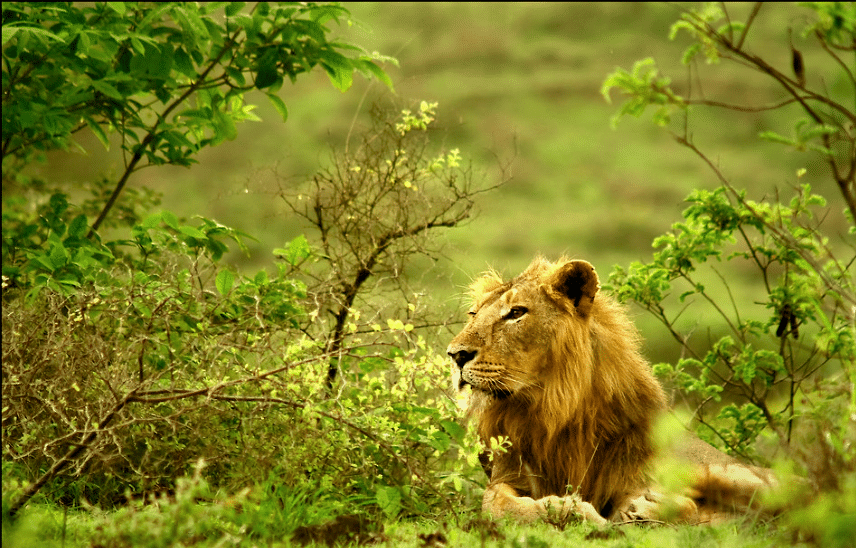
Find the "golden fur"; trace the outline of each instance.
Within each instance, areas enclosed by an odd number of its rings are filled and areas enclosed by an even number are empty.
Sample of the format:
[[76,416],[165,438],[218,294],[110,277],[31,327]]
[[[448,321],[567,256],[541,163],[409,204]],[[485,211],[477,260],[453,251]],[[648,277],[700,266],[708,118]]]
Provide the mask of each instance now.
[[[455,361],[459,388],[471,385],[470,415],[479,421],[479,433],[485,443],[506,437],[511,443],[507,451],[494,451],[486,468],[491,478],[482,503],[489,513],[530,521],[558,512],[566,516],[574,512],[594,521],[660,518],[660,497],[649,491],[647,470],[655,454],[650,435],[655,422],[666,408],[666,397],[639,350],[637,331],[616,302],[600,292],[598,278],[592,266],[584,261],[561,261],[554,263],[538,258],[516,279],[506,283],[493,272],[474,281],[471,287],[473,301],[469,323],[447,348]],[[705,501],[704,483],[732,479],[734,467],[713,479],[709,461],[699,473],[694,498]],[[698,513],[698,503],[681,497],[678,504],[683,517]],[[715,465],[733,465],[732,461],[722,460]]]

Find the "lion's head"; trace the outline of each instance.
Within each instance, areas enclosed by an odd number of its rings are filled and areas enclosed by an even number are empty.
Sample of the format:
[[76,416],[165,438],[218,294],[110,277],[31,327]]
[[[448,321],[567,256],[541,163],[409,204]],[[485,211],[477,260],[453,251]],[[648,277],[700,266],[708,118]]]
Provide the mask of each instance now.
[[599,278],[589,262],[564,260],[554,263],[538,258],[519,276],[506,283],[495,274],[484,275],[471,285],[473,302],[468,323],[447,349],[459,368],[460,386],[472,385],[471,412],[479,422],[479,431],[486,443],[491,437],[506,436],[512,443],[510,451],[495,458],[490,482],[511,484],[519,493],[536,498],[576,491],[606,516],[642,481],[643,467],[653,453],[648,436],[656,413],[665,407],[665,395],[638,351],[638,336],[620,306],[599,291]]

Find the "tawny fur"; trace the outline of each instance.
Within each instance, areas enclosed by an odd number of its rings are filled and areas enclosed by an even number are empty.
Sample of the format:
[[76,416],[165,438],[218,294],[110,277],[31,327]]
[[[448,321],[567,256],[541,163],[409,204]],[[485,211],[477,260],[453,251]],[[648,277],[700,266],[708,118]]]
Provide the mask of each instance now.
[[[599,291],[598,280],[591,265],[583,261],[548,261],[537,258],[521,275],[506,283],[493,272],[474,281],[471,287],[473,302],[470,322],[449,346],[449,352],[458,363],[462,383],[474,386],[469,407],[485,445],[493,438],[507,437],[511,444],[507,452],[495,452],[490,468],[490,482],[485,497],[485,509],[531,520],[534,513],[544,514],[545,500],[573,495],[575,500],[590,504],[603,517],[627,516],[633,500],[644,500],[648,478],[647,469],[655,454],[650,435],[656,419],[666,408],[666,397],[640,352],[637,332],[618,303]],[[687,499],[687,508],[693,512],[696,506]]]

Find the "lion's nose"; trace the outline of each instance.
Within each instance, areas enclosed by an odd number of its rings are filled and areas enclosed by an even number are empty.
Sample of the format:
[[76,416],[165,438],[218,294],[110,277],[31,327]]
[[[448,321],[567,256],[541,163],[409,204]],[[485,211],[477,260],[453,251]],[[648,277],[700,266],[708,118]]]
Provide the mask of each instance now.
[[462,351],[448,352],[448,353],[456,363],[462,370],[466,363],[467,363],[474,359],[477,353],[478,352],[473,351],[461,350]]

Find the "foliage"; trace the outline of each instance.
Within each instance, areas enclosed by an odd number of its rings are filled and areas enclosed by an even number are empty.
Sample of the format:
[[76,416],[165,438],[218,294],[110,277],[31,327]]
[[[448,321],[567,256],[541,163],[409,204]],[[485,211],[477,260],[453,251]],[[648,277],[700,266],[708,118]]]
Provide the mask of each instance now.
[[291,3],[272,5],[260,3],[247,10],[244,2],[206,3],[165,2],[152,6],[134,2],[102,2],[93,4],[8,2],[3,4],[3,158],[4,190],[11,174],[53,149],[81,148],[73,136],[88,127],[106,149],[116,142],[109,135],[115,131],[125,156],[125,169],[91,228],[97,231],[131,175],[142,167],[169,164],[189,167],[200,150],[237,136],[237,122],[259,119],[245,100],[246,92],[256,89],[264,92],[285,121],[288,109],[278,94],[286,78],[294,82],[299,75],[321,65],[335,87],[345,92],[351,85],[354,71],[392,83],[376,62],[394,60],[365,52],[355,45],[328,39],[329,24],[349,20],[349,12],[339,5]]
[[[262,545],[271,547],[316,546],[388,545],[404,548],[421,548],[438,545],[455,546],[478,546],[494,548],[543,547],[569,548],[582,545],[594,547],[692,546],[702,548],[729,546],[767,548],[785,544],[764,527],[753,529],[727,524],[669,527],[625,527],[611,526],[601,529],[589,523],[573,524],[562,530],[545,523],[528,524],[502,523],[471,515],[459,526],[444,520],[389,520],[381,523],[355,515],[332,517],[326,500],[318,504],[307,503],[294,509],[314,516],[300,523],[317,523],[317,527],[302,527],[311,531],[330,531],[329,535],[283,535],[278,531],[291,530],[292,507],[278,507],[274,496],[245,492],[226,498],[212,491],[197,474],[182,480],[174,498],[158,497],[149,506],[136,503],[112,513],[77,513],[69,511],[65,518],[43,505],[34,506],[15,524],[4,523],[4,544],[13,546],[80,547],[102,546],[108,548],[171,546],[216,547],[223,546],[253,547]],[[355,528],[370,533],[360,538],[361,542],[345,542]],[[282,528],[265,529],[266,525],[277,522]],[[65,519],[65,544],[60,543]]]
[[[92,503],[108,507],[161,493],[176,495],[158,502],[167,512],[157,526],[131,507],[127,527],[107,533],[119,545],[153,541],[151,533],[173,527],[158,543],[212,534],[222,514],[191,505],[204,489],[234,491],[250,485],[264,490],[250,504],[260,535],[287,534],[308,514],[285,515],[282,509],[330,500],[326,513],[358,508],[393,518],[403,513],[430,514],[469,497],[474,477],[480,477],[472,435],[455,422],[455,405],[443,390],[446,358],[431,351],[414,329],[422,320],[411,298],[403,316],[388,316],[369,295],[371,278],[387,274],[387,260],[399,253],[395,268],[406,269],[407,246],[424,245],[434,227],[451,227],[469,216],[474,193],[457,151],[427,157],[427,140],[413,137],[429,127],[435,106],[424,103],[417,112],[378,118],[387,131],[364,137],[359,154],[346,155],[348,173],[363,173],[343,187],[356,191],[350,204],[319,183],[334,180],[335,169],[320,172],[307,200],[335,214],[317,217],[330,229],[318,243],[299,236],[274,253],[284,260],[275,270],[246,275],[220,262],[231,244],[243,249],[247,234],[207,218],[181,219],[169,211],[154,211],[158,198],[144,191],[122,192],[130,174],[147,165],[189,165],[200,149],[234,137],[236,122],[255,119],[243,96],[253,88],[264,91],[285,119],[285,106],[275,94],[285,81],[320,64],[338,89],[347,90],[355,70],[391,83],[375,61],[386,59],[328,39],[328,23],[348,19],[348,11],[336,5],[258,3],[246,13],[243,3],[193,5],[184,3],[8,4],[3,5],[4,38],[3,381],[4,516],[15,516],[33,497],[77,507]],[[115,130],[125,154],[125,170],[118,182],[96,181],[87,186],[93,198],[81,201],[80,193],[27,175],[26,168],[51,149],[66,148],[87,127],[108,147]],[[126,238],[103,240],[97,231],[109,210],[121,213],[109,223],[128,227]],[[384,147],[395,146],[395,166],[378,164],[391,150],[367,147],[377,137]],[[406,158],[414,158],[410,184],[397,184]],[[349,242],[354,258],[334,255],[332,241]],[[339,306],[333,325],[326,321],[325,303]],[[389,213],[403,232],[382,228]],[[375,192],[376,208],[365,208],[365,192]],[[334,392],[330,364],[343,373]],[[350,285],[312,284],[312,280],[354,281]],[[277,517],[264,520],[261,508],[278,508]],[[358,214],[361,226],[336,224]],[[194,488],[182,483],[194,472]],[[325,300],[329,294],[346,296],[345,300]],[[360,231],[369,238],[346,240]]]
[[[12,515],[36,493],[77,506],[84,500],[108,507],[134,496],[175,489],[177,479],[189,473],[201,457],[205,462],[203,477],[215,489],[235,490],[267,481],[267,490],[286,485],[290,493],[308,493],[319,499],[336,495],[335,509],[368,508],[391,519],[403,513],[431,514],[443,506],[454,514],[454,500],[471,500],[474,479],[481,477],[473,434],[457,424],[455,404],[441,388],[448,373],[445,356],[435,354],[413,327],[421,319],[412,305],[408,317],[384,319],[368,297],[363,297],[365,315],[348,306],[348,321],[334,350],[329,344],[334,332],[317,309],[330,285],[309,287],[297,277],[310,272],[322,279],[344,279],[353,273],[341,272],[301,236],[275,252],[284,259],[273,277],[263,270],[249,277],[219,264],[230,242],[243,246],[244,234],[208,219],[181,220],[167,210],[146,216],[132,227],[130,239],[99,243],[85,239],[77,216],[69,221],[67,197],[56,193],[34,220],[23,211],[9,210],[9,242],[24,241],[14,229],[43,234],[20,247],[9,245],[10,256],[21,256],[14,279],[4,286],[3,330],[4,456],[28,482],[8,490]],[[402,199],[383,203],[383,214],[417,217],[431,202]],[[432,158],[435,174],[446,173],[448,187],[455,190],[456,153]],[[401,140],[397,152],[419,158],[426,150]],[[343,374],[333,394],[328,381],[330,362]],[[352,161],[349,166],[373,170],[377,165]],[[364,230],[379,213],[366,212]]]
[[824,78],[813,78],[812,67],[805,67],[803,53],[790,42],[791,71],[780,70],[745,47],[753,22],[761,10],[762,3],[755,4],[745,23],[732,20],[725,7],[710,2],[698,10],[686,11],[670,30],[670,38],[675,39],[683,30],[694,39],[685,51],[681,61],[693,69],[701,52],[709,65],[730,61],[770,78],[780,85],[785,98],[768,105],[734,105],[704,98],[685,97],[671,89],[671,79],[661,76],[652,58],[637,62],[631,72],[618,68],[604,81],[601,92],[610,101],[610,91],[615,88],[630,96],[613,120],[614,125],[621,115],[641,116],[649,105],[657,106],[653,120],[660,125],[668,124],[671,113],[677,110],[685,112],[692,106],[706,106],[754,112],[780,109],[793,104],[799,105],[804,115],[795,121],[792,137],[784,136],[772,131],[760,132],[760,138],[790,146],[798,150],[811,150],[819,153],[830,168],[830,173],[843,197],[851,217],[856,219],[856,188],[853,184],[856,168],[856,137],[851,129],[856,122],[856,115],[848,98],[856,84],[856,73],[846,58],[853,55],[853,39],[856,8],[852,3],[803,3],[813,14],[815,19],[803,29],[802,38],[813,37],[817,44],[842,70],[835,80],[844,91],[828,89]]
[[[714,172],[721,187],[711,191],[698,189],[687,198],[690,205],[670,232],[653,241],[657,251],[649,263],[632,263],[628,269],[617,267],[609,280],[620,298],[640,304],[662,322],[683,349],[680,361],[655,365],[655,373],[690,394],[700,435],[730,452],[748,458],[760,458],[754,443],[764,431],[772,431],[776,445],[798,464],[818,494],[817,501],[790,523],[809,540],[838,546],[853,535],[852,524],[824,532],[824,523],[845,523],[856,508],[851,494],[856,468],[852,447],[856,440],[856,401],[853,390],[856,377],[856,282],[853,277],[856,198],[853,182],[856,171],[856,137],[851,130],[856,114],[839,93],[816,90],[811,85],[836,79],[826,75],[816,81],[802,61],[802,53],[791,45],[793,75],[787,75],[743,46],[762,5],[756,4],[745,23],[733,20],[725,5],[713,4],[684,14],[672,29],[671,37],[684,30],[694,38],[682,60],[693,67],[700,52],[710,64],[733,60],[779,82],[786,98],[768,106],[730,105],[711,100],[680,96],[658,72],[652,60],[641,61],[633,71],[616,70],[602,86],[606,97],[614,86],[631,96],[619,114],[640,115],[649,104],[657,107],[655,121],[663,126],[674,109],[685,113],[684,133],[674,135],[677,141],[697,154]],[[764,131],[758,137],[820,155],[844,202],[845,234],[838,234],[825,198],[815,193],[809,183],[794,184],[790,201],[779,195],[759,201],[750,200],[692,141],[689,126],[695,106],[716,106],[744,112],[778,108],[797,103],[808,118],[796,121],[793,138]],[[851,100],[856,91],[853,69],[841,57],[852,56],[856,29],[856,12],[851,4],[839,3],[805,4],[816,16],[801,35],[813,38],[821,50],[834,59]],[[691,310],[718,316],[725,332],[711,332],[711,343],[705,348],[691,338],[694,327],[683,327],[679,319]],[[732,294],[733,279],[753,269],[757,282],[752,296]]]
[[[459,149],[432,151],[427,129],[434,120],[437,104],[422,101],[417,110],[404,109],[395,117],[378,107],[373,108],[373,121],[356,142],[346,144],[344,151],[335,153],[331,167],[318,172],[309,183],[293,189],[281,184],[279,194],[288,207],[303,223],[310,241],[300,238],[278,252],[293,268],[293,274],[305,280],[315,305],[314,328],[323,330],[317,336],[329,353],[335,355],[349,335],[362,330],[378,331],[384,314],[410,321],[418,317],[415,326],[444,325],[447,319],[432,317],[426,306],[439,309],[436,302],[425,303],[408,286],[405,271],[419,256],[431,259],[440,251],[435,235],[438,231],[458,226],[470,217],[477,195],[495,188],[477,184],[471,170],[462,160]],[[331,361],[327,382],[331,387],[343,364],[340,359]],[[309,254],[310,246],[318,251]],[[355,307],[366,316],[362,319]],[[323,312],[330,310],[329,319]]]

